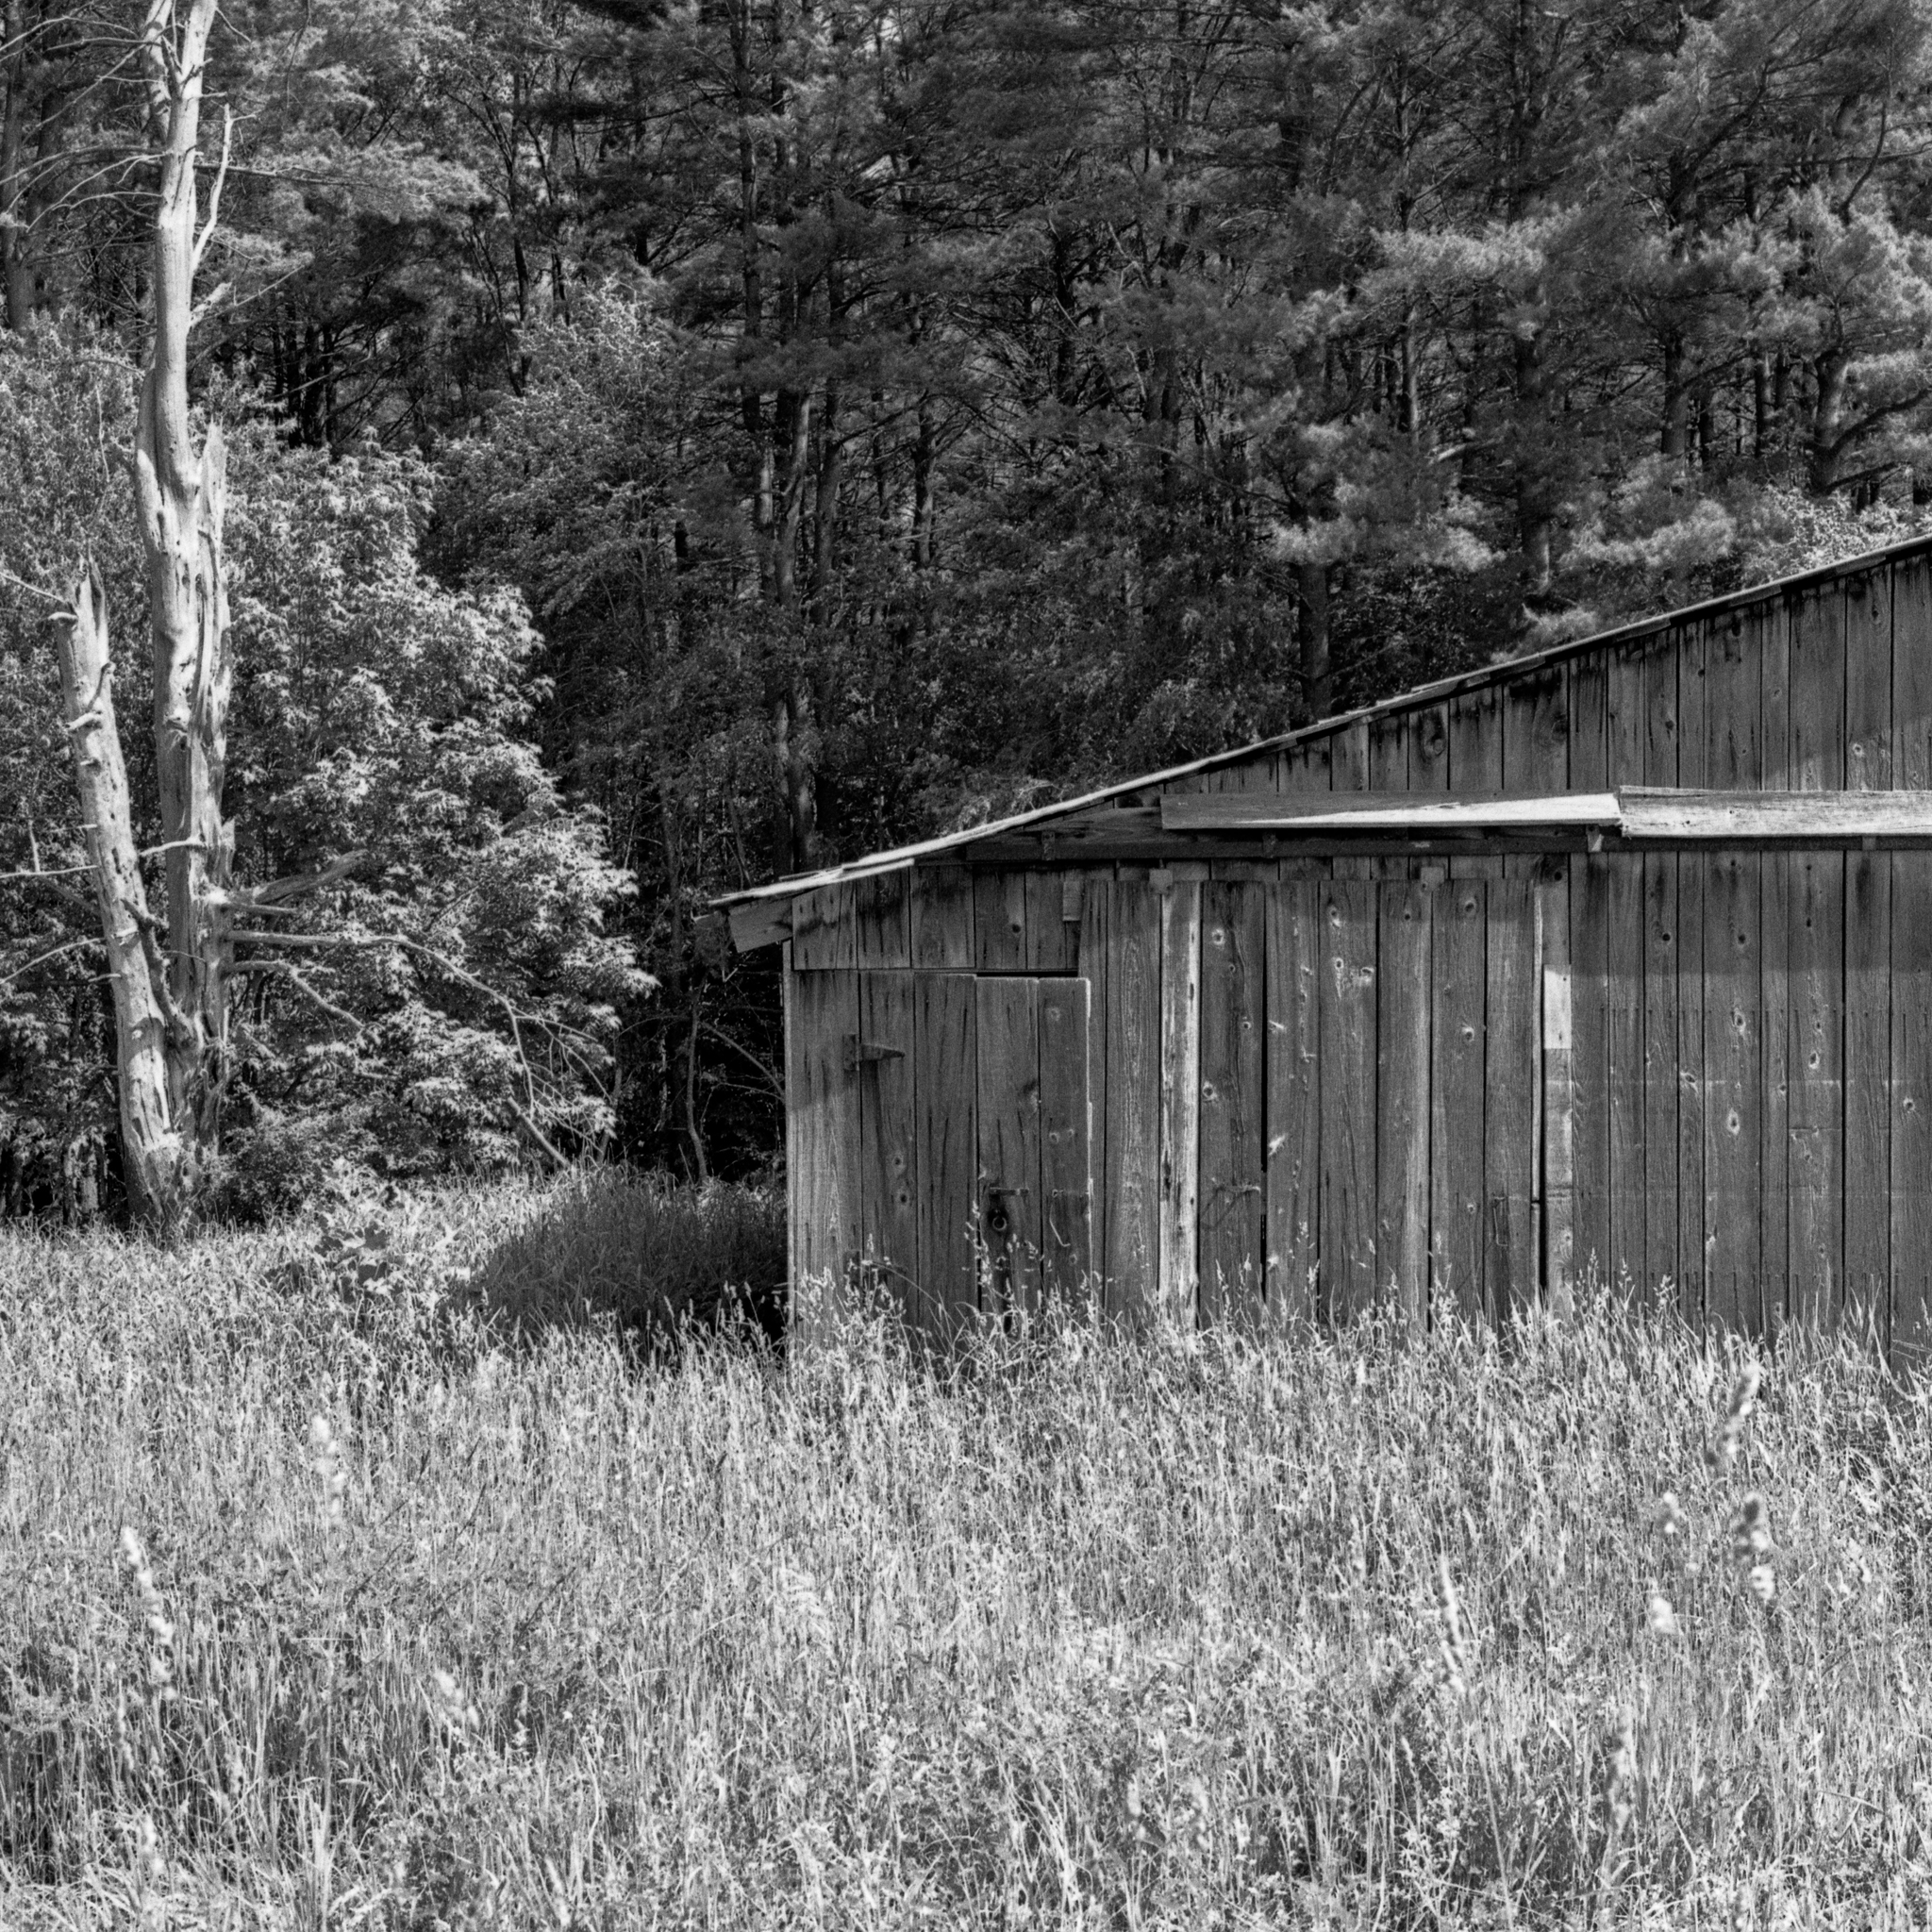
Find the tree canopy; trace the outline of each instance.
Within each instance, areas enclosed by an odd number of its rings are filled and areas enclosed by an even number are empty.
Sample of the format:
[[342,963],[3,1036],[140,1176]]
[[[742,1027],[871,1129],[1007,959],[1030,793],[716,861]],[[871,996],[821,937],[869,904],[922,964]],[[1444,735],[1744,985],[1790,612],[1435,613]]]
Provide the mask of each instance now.
[[[752,1164],[772,1146],[778,1063],[771,966],[722,957],[701,921],[712,892],[1268,731],[1532,642],[1906,531],[1932,494],[1927,10],[1913,0],[1566,0],[1557,7],[1442,0],[389,0],[355,5],[259,0],[225,13],[209,43],[205,176],[231,151],[194,336],[194,391],[233,447],[238,865],[261,881],[373,854],[325,892],[333,946],[257,948],[242,1148],[325,1135],[377,1162],[492,1158],[561,1139],[707,1171]],[[142,92],[116,51],[138,22],[120,0],[6,0],[0,52],[0,254],[11,345],[1,354],[0,866],[25,872],[72,850],[74,812],[42,635],[43,600],[86,544],[133,573],[114,445],[144,324]],[[63,1146],[100,1113],[97,970],[52,884],[13,881],[0,986],[0,1106]]]

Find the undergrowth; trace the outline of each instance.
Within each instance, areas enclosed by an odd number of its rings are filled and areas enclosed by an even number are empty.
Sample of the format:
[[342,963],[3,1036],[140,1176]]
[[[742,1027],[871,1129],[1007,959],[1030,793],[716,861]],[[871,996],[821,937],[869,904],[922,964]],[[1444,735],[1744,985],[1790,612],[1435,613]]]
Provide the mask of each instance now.
[[[911,1359],[880,1319],[789,1363],[748,1333],[641,1355],[602,1310],[700,1281],[708,1215],[741,1272],[779,1226],[765,1196],[686,1200],[610,1183],[402,1203],[383,1224],[219,1237],[165,1256],[114,1241],[0,1240],[0,1919],[11,1926],[1252,1925],[1909,1924],[1932,1909],[1931,1408],[1854,1349],[1790,1335],[1767,1357],[1605,1303],[1502,1335],[1106,1336],[1074,1323],[980,1341],[955,1364]],[[576,1277],[560,1229],[601,1227]]]

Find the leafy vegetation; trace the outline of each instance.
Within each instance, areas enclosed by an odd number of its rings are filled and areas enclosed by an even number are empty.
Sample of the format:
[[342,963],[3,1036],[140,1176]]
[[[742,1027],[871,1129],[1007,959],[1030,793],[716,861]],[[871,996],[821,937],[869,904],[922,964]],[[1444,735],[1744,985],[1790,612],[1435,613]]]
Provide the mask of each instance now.
[[[1664,1918],[1825,1925],[1911,1923],[1925,1911],[1931,1399],[1895,1386],[1859,1351],[1787,1339],[1754,1387],[1740,1349],[1597,1300],[1568,1328],[1538,1324],[1503,1335],[1102,1338],[1076,1324],[986,1344],[941,1371],[862,1323],[828,1354],[784,1364],[753,1338],[644,1363],[595,1307],[627,1255],[626,1294],[704,1278],[741,1267],[773,1204],[596,1184],[581,1191],[471,1191],[310,1228],[208,1236],[168,1258],[112,1238],[8,1237],[0,1264],[0,1915],[10,1927],[253,1923],[429,1924],[1566,1924]],[[483,1319],[482,1284],[527,1316],[519,1335]]]
[[[612,1131],[606,1074],[619,1004],[647,989],[631,947],[604,924],[632,884],[608,859],[596,813],[566,799],[530,734],[537,641],[515,593],[444,590],[415,560],[431,482],[421,461],[370,445],[337,458],[279,448],[268,423],[244,419],[229,444],[229,541],[236,669],[226,808],[237,828],[237,884],[256,888],[313,876],[350,858],[342,875],[273,904],[237,948],[223,1199],[257,1212],[300,1200],[338,1158],[378,1162],[391,1176],[506,1166],[542,1143],[596,1149]],[[31,583],[70,583],[85,550],[98,557],[117,625],[114,668],[124,715],[141,717],[150,687],[127,478],[108,454],[132,414],[133,372],[98,341],[69,344],[44,331],[25,342],[0,335],[0,511],[14,581],[0,586],[0,613],[18,643],[5,659],[0,734],[10,812],[0,827],[0,1151],[10,1147],[16,1179],[31,1179],[36,1144],[67,1145],[100,1123],[113,1063],[80,813],[54,691],[47,603]],[[152,769],[135,757],[142,845],[158,843]]]
[[[1927,12],[1912,0],[1587,0],[1552,8],[1371,0],[1319,8],[1076,0],[721,0],[691,8],[603,0],[391,0],[362,8],[259,0],[212,23],[200,180],[231,160],[199,278],[189,379],[238,448],[239,678],[256,676],[258,779],[233,801],[252,864],[336,856],[397,798],[375,913],[419,942],[492,851],[535,868],[545,945],[512,958],[498,892],[456,957],[525,1012],[562,1002],[571,1042],[509,1077],[503,1008],[414,955],[335,953],[321,1005],[289,972],[256,974],[236,1149],[277,1147],[259,1199],[295,1187],[303,1135],[341,1136],[391,1170],[543,1158],[529,1130],[701,1176],[756,1171],[774,1144],[780,1056],[772,964],[732,959],[703,923],[714,891],[1231,743],[1535,641],[1911,532],[1923,520],[1931,417]],[[9,355],[0,636],[0,871],[33,865],[29,829],[67,825],[39,781],[51,736],[41,623],[82,537],[123,573],[136,542],[107,453],[123,440],[120,362],[151,337],[144,235],[155,205],[135,21],[109,0],[8,0],[0,23],[0,283],[7,330],[64,340]],[[46,941],[6,958],[10,1194],[75,1204],[73,1153],[112,1112],[85,953],[28,964],[78,937],[42,889],[6,925]],[[323,710],[265,711],[319,647]],[[345,729],[371,734],[369,789],[337,768]],[[404,663],[420,630],[424,669],[467,665],[432,702]],[[647,994],[592,934],[593,914],[657,982]],[[522,745],[490,800],[483,766]]]

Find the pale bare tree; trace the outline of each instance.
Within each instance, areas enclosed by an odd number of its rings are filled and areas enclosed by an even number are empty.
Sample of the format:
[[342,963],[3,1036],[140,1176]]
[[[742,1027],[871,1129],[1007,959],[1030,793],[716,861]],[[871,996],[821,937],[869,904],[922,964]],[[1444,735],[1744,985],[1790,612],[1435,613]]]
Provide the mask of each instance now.
[[197,449],[189,403],[188,368],[195,278],[214,229],[228,151],[227,123],[204,221],[197,190],[206,60],[217,0],[148,0],[136,48],[145,95],[147,138],[158,175],[151,229],[152,323],[131,461],[146,570],[166,918],[150,913],[113,701],[106,597],[92,569],[75,590],[73,611],[58,625],[63,704],[73,748],[114,996],[125,1170],[136,1214],[165,1231],[188,1214],[218,1143],[228,1061],[227,980],[231,970],[233,829],[222,813],[231,668],[223,549],[225,455],[218,426]]

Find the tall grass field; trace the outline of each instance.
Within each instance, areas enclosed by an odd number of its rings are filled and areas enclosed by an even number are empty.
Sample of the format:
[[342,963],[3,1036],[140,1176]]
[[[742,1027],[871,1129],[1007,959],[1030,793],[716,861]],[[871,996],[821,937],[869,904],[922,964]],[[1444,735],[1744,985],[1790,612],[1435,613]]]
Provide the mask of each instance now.
[[111,1239],[0,1235],[0,1925],[7,1927],[1026,1927],[1915,1925],[1932,1912],[1932,1407],[1850,1345],[1792,1336],[1763,1357],[1607,1304],[1497,1335],[1108,1335],[1074,1321],[980,1341],[955,1362],[911,1357],[878,1318],[788,1362],[720,1294],[782,1272],[782,1203],[743,1190],[693,1194],[607,1179],[336,1210],[322,1227],[214,1236],[169,1254]]

